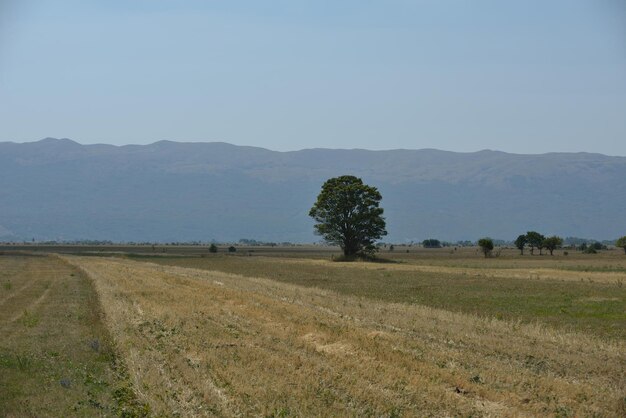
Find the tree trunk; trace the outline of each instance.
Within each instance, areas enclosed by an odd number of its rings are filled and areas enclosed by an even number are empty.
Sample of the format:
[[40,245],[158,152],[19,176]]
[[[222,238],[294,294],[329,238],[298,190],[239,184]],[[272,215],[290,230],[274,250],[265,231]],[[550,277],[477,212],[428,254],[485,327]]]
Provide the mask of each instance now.
[[344,244],[343,248],[344,254],[344,256],[348,257],[355,256],[358,252],[359,251],[358,244],[354,242],[351,240],[347,240]]

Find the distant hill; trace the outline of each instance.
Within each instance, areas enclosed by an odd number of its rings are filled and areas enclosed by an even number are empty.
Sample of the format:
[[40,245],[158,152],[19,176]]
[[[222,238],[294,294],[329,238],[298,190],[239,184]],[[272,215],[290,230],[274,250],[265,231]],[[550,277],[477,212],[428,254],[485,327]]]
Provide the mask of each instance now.
[[143,146],[82,145],[67,139],[47,139],[36,142],[20,144],[8,142],[0,143],[0,239],[104,239],[116,241],[168,241],[207,240],[234,241],[244,238],[272,241],[310,242],[319,239],[312,234],[312,221],[306,216],[325,179],[342,174],[354,174],[381,191],[390,235],[385,240],[398,242],[436,238],[444,240],[476,239],[483,236],[511,239],[531,228],[551,234],[609,239],[626,234],[626,158],[584,153],[554,153],[538,155],[521,155],[492,151],[457,153],[430,149],[380,151],[313,149],[291,152],[276,152],[260,148],[237,146],[224,143],[180,143],[165,141]]

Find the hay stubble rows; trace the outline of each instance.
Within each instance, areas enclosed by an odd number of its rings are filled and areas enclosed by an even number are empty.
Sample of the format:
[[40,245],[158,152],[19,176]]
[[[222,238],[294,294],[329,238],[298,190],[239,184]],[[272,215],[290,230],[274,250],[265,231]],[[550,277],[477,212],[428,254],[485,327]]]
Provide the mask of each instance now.
[[492,319],[414,305],[373,300],[315,288],[307,288],[261,278],[126,260],[63,256],[70,263],[79,268],[92,279],[104,309],[106,323],[126,363],[131,378],[141,400],[149,403],[154,411],[166,414],[177,412],[184,416],[243,415],[360,415],[447,415],[522,416],[551,415],[614,416],[625,413],[626,363],[624,343],[555,329],[540,325]]

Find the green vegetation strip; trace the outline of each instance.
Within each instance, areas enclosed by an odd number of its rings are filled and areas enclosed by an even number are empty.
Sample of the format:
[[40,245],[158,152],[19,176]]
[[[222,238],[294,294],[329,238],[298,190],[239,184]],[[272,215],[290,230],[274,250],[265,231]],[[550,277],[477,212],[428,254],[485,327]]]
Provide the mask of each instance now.
[[88,278],[55,257],[24,257],[0,256],[0,268],[3,272],[3,281],[12,285],[0,287],[0,389],[0,416],[110,416],[141,417],[149,415],[149,408],[136,398],[122,362],[117,357],[109,335],[100,320],[99,302]]

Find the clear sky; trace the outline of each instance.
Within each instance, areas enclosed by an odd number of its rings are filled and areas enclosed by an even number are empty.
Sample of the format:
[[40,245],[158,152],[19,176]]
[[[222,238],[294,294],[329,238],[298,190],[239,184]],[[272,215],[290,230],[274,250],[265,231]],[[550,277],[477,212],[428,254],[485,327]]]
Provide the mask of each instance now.
[[457,0],[344,0],[224,1],[140,0],[0,0],[0,141],[33,141],[49,136],[71,138],[82,143],[142,144],[164,139],[180,141],[219,141],[283,150],[318,147],[383,149],[402,148],[434,148],[457,151],[492,149],[521,153],[540,153],[554,151],[584,151],[626,156],[626,1],[622,0]]

